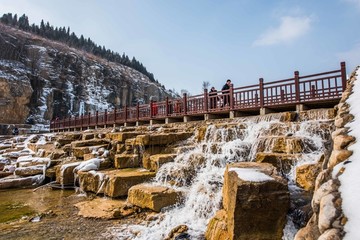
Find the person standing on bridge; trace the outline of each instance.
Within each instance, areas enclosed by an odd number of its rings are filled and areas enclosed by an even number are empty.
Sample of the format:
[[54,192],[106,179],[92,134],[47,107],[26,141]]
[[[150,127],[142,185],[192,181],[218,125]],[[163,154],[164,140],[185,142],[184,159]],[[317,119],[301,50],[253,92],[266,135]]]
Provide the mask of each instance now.
[[225,84],[222,88],[223,100],[223,105],[222,105],[223,107],[229,104],[230,104],[230,97],[229,93],[230,94],[231,81],[232,80],[228,79]]
[[213,109],[217,107],[217,89],[216,91],[215,87],[211,87],[209,94],[210,102],[210,109]]

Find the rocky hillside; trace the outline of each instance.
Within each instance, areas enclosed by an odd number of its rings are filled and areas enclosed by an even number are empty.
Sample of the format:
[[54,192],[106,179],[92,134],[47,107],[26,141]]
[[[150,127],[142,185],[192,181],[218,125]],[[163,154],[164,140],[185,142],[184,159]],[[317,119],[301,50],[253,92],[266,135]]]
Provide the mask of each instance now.
[[138,102],[147,103],[151,97],[160,100],[167,96],[171,97],[171,93],[158,83],[150,81],[148,77],[126,66],[108,61],[57,42],[51,41],[33,34],[16,29],[0,23],[0,111],[4,114],[0,114],[0,123],[16,124],[23,123],[47,123],[53,118],[57,116],[78,115],[86,112],[133,105]]

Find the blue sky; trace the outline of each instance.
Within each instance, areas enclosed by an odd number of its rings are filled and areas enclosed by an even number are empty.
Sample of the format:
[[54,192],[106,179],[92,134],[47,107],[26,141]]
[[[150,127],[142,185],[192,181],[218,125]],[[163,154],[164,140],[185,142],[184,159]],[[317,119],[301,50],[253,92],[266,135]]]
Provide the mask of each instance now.
[[129,57],[135,56],[167,89],[175,89],[178,93],[184,88],[194,95],[202,92],[202,82],[207,81],[219,90],[228,78],[232,79],[235,87],[256,84],[261,76],[266,81],[278,80],[291,77],[296,69],[302,74],[308,74],[336,69],[340,67],[340,61],[346,61],[348,73],[352,72],[356,66],[360,64],[360,0],[289,0],[285,1],[251,0],[192,0],[71,0],[0,0],[0,13],[17,13],[20,17],[24,12],[29,18],[30,23],[39,24],[42,18],[54,26],[68,27],[79,36],[89,37],[96,43],[121,54],[125,52]]

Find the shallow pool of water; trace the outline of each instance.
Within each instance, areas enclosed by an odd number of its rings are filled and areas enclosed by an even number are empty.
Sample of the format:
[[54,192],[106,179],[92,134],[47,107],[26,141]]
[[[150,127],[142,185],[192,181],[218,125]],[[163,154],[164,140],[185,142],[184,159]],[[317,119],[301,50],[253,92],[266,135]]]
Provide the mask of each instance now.
[[[76,194],[74,190],[53,190],[48,187],[42,187],[38,189],[20,189],[0,190],[0,239],[69,239],[104,239],[103,234],[107,228],[112,226],[119,221],[114,220],[92,219],[79,217],[77,214],[78,210],[73,204],[90,199],[84,195]],[[106,239],[114,239],[109,237]]]

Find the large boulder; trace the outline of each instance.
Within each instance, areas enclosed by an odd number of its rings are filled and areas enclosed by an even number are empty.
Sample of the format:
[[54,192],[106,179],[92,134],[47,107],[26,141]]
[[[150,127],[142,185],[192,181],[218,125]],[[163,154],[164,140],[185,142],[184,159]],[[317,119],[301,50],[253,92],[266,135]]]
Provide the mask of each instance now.
[[269,163],[276,167],[279,172],[287,174],[295,164],[297,160],[302,155],[298,154],[294,154],[278,153],[268,153],[260,152],[256,154],[256,162],[263,163]]
[[105,148],[109,145],[107,144],[102,144],[104,145],[88,146],[78,147],[74,147],[72,148],[73,156],[77,157],[75,158],[79,158],[83,159],[85,154],[88,154],[94,152],[92,151],[96,151],[101,148]]
[[303,111],[301,111],[298,115],[299,120],[302,121],[316,120],[329,119],[334,119],[336,115],[336,111],[332,108],[327,108],[329,109],[314,109]]
[[308,152],[311,148],[312,143],[311,140],[293,136],[270,136],[268,137],[263,137],[259,140],[259,144],[257,148],[257,152],[269,152],[280,153],[293,154],[305,152]]
[[124,142],[128,139],[134,138],[141,133],[137,132],[113,132],[115,133],[110,133],[106,134],[106,138],[110,139],[111,140],[115,140],[121,143],[126,143]]
[[152,210],[159,213],[162,208],[173,205],[177,203],[181,200],[181,193],[167,187],[161,186],[156,186],[148,184],[139,184],[130,188],[128,192],[128,196],[127,201],[133,204],[142,208],[147,208]]
[[143,146],[156,145],[167,145],[175,143],[186,139],[193,135],[193,133],[189,132],[180,132],[178,133],[166,133],[152,134],[138,135],[136,138],[136,144],[139,145]]
[[[263,163],[245,162],[247,163],[239,163],[229,164],[226,169],[224,176],[223,197],[223,205],[226,215],[227,230],[230,239],[281,239],[286,221],[286,217],[289,206],[290,198],[287,183],[284,179],[279,176],[276,170],[271,164]],[[215,232],[208,228],[207,232]]]
[[308,164],[304,164],[296,167],[296,184],[302,188],[307,191],[313,191],[315,187],[315,181],[318,174],[321,170],[321,163],[312,163]]
[[116,154],[114,158],[114,167],[118,169],[131,168],[135,168],[140,167],[141,161],[140,156],[137,154]]
[[80,162],[71,162],[73,163],[68,163],[56,166],[56,182],[63,186],[74,185],[75,178],[74,173],[74,169],[82,163]]
[[108,180],[104,190],[104,194],[110,197],[120,197],[128,195],[128,191],[132,186],[149,181],[154,177],[155,177],[155,173],[141,168],[135,169],[124,169],[105,171],[104,172]]
[[169,162],[173,162],[177,154],[158,154],[150,156],[150,170],[155,171],[156,171],[164,164]]
[[222,210],[217,211],[215,216],[209,221],[205,235],[206,240],[217,240],[221,239],[222,240],[230,240],[230,235],[228,230],[227,221],[227,213],[224,209],[220,209]]
[[80,171],[76,174],[78,174],[79,184],[81,190],[85,192],[102,193],[106,184],[107,179],[106,178],[104,172],[100,171],[91,171],[83,172],[85,171]]

